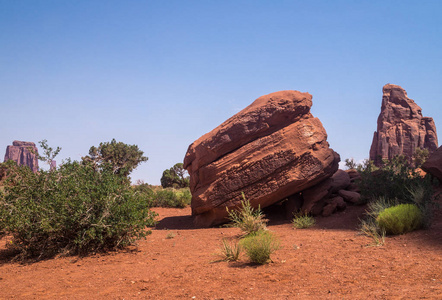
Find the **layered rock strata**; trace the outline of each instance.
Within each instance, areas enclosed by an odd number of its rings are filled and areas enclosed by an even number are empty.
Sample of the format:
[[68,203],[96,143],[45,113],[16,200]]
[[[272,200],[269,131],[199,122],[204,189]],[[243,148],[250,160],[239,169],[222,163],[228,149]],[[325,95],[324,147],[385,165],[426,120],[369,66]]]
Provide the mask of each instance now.
[[339,155],[329,148],[326,132],[321,122],[310,113],[313,98],[310,94],[297,91],[282,91],[260,97],[247,107],[190,145],[184,159],[184,166],[190,174],[190,187],[192,194],[191,206],[196,225],[205,227],[225,222],[227,214],[226,208],[232,209],[238,206],[244,194],[254,207],[265,207],[314,186],[332,176],[338,168]]

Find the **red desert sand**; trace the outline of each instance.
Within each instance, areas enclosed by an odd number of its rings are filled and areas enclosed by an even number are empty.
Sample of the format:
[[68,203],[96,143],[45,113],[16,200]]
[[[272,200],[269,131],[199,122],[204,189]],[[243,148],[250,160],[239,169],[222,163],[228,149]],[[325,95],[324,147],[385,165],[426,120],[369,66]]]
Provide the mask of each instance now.
[[193,227],[190,208],[180,209],[154,208],[159,214],[158,225],[147,239],[140,241],[138,246],[123,251],[92,255],[88,257],[59,257],[38,262],[25,264],[12,262],[5,247],[7,238],[0,240],[0,299],[210,299],[442,299],[442,215],[440,210],[430,230],[420,230],[401,236],[388,237],[383,247],[366,247],[373,241],[369,238],[358,234],[357,228],[365,207],[352,206],[327,218],[318,217],[316,225],[308,229],[293,229],[292,224],[274,212],[269,214],[270,223],[268,228],[280,238],[282,247],[272,255],[273,262],[263,265],[251,265],[245,255],[237,262],[212,262],[219,258],[214,255],[220,248],[222,239],[237,239],[240,234],[240,229],[223,227],[199,229]]

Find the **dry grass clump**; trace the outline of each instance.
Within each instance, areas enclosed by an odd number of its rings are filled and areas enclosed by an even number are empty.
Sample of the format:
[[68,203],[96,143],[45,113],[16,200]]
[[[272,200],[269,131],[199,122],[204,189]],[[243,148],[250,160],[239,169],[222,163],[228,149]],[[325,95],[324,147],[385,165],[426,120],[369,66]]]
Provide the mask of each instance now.
[[316,223],[314,218],[306,213],[295,213],[292,222],[294,228],[301,229],[308,228],[314,226],[315,224]]

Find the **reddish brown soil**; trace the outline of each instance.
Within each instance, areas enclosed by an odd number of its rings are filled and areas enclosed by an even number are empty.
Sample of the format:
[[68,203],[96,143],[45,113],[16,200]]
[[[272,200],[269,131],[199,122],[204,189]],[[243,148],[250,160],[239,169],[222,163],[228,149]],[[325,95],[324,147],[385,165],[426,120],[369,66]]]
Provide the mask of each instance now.
[[383,247],[365,247],[372,242],[369,238],[359,235],[356,229],[358,221],[364,211],[364,207],[350,207],[345,211],[326,218],[317,218],[317,225],[310,229],[294,230],[289,221],[285,221],[275,213],[270,214],[271,221],[269,227],[280,239],[282,248],[273,254],[271,263],[261,266],[250,264],[244,255],[239,262],[212,262],[218,258],[213,255],[219,248],[223,238],[236,239],[241,232],[235,228],[194,229],[189,209],[171,209],[157,208],[159,224],[148,238],[140,242],[138,248],[104,255],[94,255],[86,258],[63,257],[27,264],[12,263],[5,248],[6,238],[0,241],[0,299],[18,298],[25,299],[169,299],[177,298],[190,299],[401,299],[442,299],[442,217],[440,211],[431,229],[418,231],[401,236],[388,237]]

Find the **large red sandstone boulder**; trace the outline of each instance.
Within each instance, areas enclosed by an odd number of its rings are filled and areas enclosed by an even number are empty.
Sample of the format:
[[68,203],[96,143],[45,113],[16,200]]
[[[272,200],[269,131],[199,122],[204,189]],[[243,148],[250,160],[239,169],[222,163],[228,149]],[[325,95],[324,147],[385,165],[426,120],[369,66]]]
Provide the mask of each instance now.
[[23,165],[27,166],[34,172],[38,172],[38,150],[34,142],[17,141],[13,141],[13,145],[8,145],[5,153],[4,162],[11,160],[15,161],[19,165]]
[[381,110],[377,123],[377,130],[374,134],[373,140],[370,151],[370,160],[374,161],[375,165],[380,165],[383,159],[391,159],[398,155],[404,154],[411,162],[415,149],[422,148],[428,149],[430,153],[434,152],[437,148],[438,144],[435,124],[432,118],[422,116],[422,110],[412,99],[408,98],[406,91],[401,86],[390,84],[383,86],[383,96]]
[[339,155],[329,148],[326,133],[320,121],[311,115],[312,98],[311,94],[294,91],[282,91],[260,97],[247,107],[190,145],[184,160],[184,166],[190,174],[190,187],[192,194],[192,213],[198,226],[209,226],[225,222],[227,214],[226,208],[236,208],[242,199],[242,192],[254,207],[265,207],[311,187],[331,176],[338,169]]
[[425,172],[429,173],[435,177],[438,178],[439,181],[442,185],[442,146],[441,146],[433,153],[430,156],[427,160],[422,166],[422,168]]

